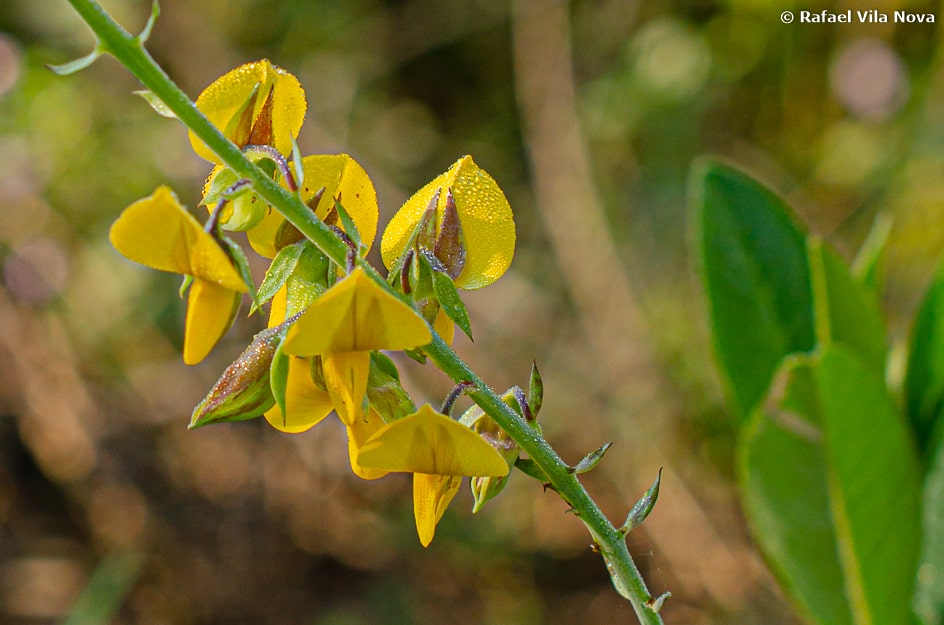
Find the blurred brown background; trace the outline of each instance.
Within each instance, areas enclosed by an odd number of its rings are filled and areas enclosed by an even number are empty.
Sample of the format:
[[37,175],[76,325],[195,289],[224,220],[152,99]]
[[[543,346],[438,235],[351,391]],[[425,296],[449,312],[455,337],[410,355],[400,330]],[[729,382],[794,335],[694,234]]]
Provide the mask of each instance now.
[[[520,241],[512,269],[499,283],[467,297],[477,341],[458,340],[459,350],[496,389],[525,383],[532,359],[537,359],[547,387],[542,419],[547,437],[571,463],[607,440],[616,444],[585,482],[610,517],[619,522],[663,466],[663,493],[650,519],[628,539],[653,593],[673,592],[663,612],[667,624],[798,623],[772,581],[744,526],[733,481],[734,428],[725,414],[707,340],[705,314],[686,250],[686,174],[693,157],[713,152],[749,168],[791,199],[809,225],[851,256],[879,212],[894,216],[885,303],[898,341],[944,245],[944,78],[940,24],[784,25],[781,10],[903,9],[944,15],[940,2],[838,2],[574,0],[446,1],[165,0],[148,48],[191,96],[237,64],[265,57],[297,75],[308,92],[309,113],[299,141],[304,153],[348,151],[371,173],[381,200],[381,225],[408,195],[467,152],[498,180],[515,208]],[[181,363],[182,307],[175,278],[126,263],[107,243],[107,228],[123,207],[166,182],[193,208],[209,166],[192,153],[181,125],[159,117],[132,91],[141,87],[111,57],[79,74],[61,79],[42,67],[87,54],[93,40],[65,0],[3,0],[0,11],[0,622],[17,625],[109,622],[127,624],[301,623],[315,625],[634,623],[631,608],[615,594],[582,526],[555,496],[519,474],[502,496],[474,518],[463,490],[425,551],[415,538],[408,478],[362,482],[349,473],[343,430],[331,419],[304,435],[285,436],[257,421],[186,431],[191,409],[264,321],[243,317],[206,362],[190,369]],[[439,403],[450,386],[439,371],[406,362],[402,374],[418,400]],[[111,0],[103,3],[132,32],[143,27],[150,4],[141,0]]]

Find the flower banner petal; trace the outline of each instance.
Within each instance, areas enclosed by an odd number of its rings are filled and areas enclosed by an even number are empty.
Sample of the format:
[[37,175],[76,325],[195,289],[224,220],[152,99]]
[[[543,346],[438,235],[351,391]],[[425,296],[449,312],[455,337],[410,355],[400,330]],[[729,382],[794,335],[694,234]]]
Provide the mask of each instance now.
[[386,291],[358,267],[318,298],[290,329],[283,349],[288,353],[300,356],[311,356],[330,353],[386,349],[391,350],[410,349],[429,343],[432,339],[428,325],[412,308]]
[[456,286],[465,289],[481,288],[497,280],[509,267],[514,253],[516,234],[511,207],[494,179],[476,165],[470,156],[464,156],[445,172],[426,185],[411,197],[391,219],[382,238],[381,249],[384,265],[390,268],[402,254],[431,199],[440,191],[437,207],[436,230],[440,229],[447,201],[446,190],[451,189],[458,213],[466,252],[464,268],[455,280]]
[[[266,59],[235,68],[215,81],[204,90],[196,100],[197,106],[218,129],[225,130],[256,88],[259,94],[254,103],[251,119],[255,120],[264,107],[271,91],[271,132],[273,139],[272,145],[282,154],[289,154],[292,150],[292,139],[297,136],[304,119],[307,105],[304,91],[297,79],[291,74],[273,65]],[[196,153],[210,162],[218,163],[219,159],[206,145],[191,132],[190,137],[191,144]]]
[[434,475],[477,476],[501,476],[509,474],[509,466],[499,453],[478,434],[456,421],[435,411],[428,404],[423,406],[414,414],[386,425],[365,443],[358,458],[358,463],[362,466],[401,472],[424,473]]
[[233,291],[246,292],[248,288],[227,254],[212,236],[206,232],[192,215],[186,211],[168,187],[162,185],[150,196],[137,201],[126,208],[112,226],[109,234],[112,245],[126,258],[155,269],[196,277]]

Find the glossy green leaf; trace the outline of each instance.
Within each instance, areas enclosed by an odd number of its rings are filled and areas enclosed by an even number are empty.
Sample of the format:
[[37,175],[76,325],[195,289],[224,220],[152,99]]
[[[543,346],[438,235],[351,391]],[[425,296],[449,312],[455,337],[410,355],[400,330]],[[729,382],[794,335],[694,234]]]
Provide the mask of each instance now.
[[817,338],[820,345],[839,343],[853,350],[869,367],[874,374],[880,377],[884,375],[886,349],[884,321],[877,296],[871,288],[853,278],[847,265],[832,248],[817,238],[811,238],[808,245],[813,288]]
[[708,301],[713,343],[734,412],[743,421],[765,394],[774,373],[785,355],[812,350],[815,339],[809,269],[803,233],[794,222],[784,201],[749,176],[731,167],[713,162],[701,162],[693,169],[691,183],[695,233],[701,274]]
[[[285,284],[294,271],[304,250],[304,242],[285,247],[278,252],[267,270],[265,276],[258,289],[257,298],[259,305],[268,303]],[[251,313],[259,307],[254,304],[252,308]]]
[[739,445],[739,477],[745,511],[753,533],[782,587],[812,623],[823,625],[852,625],[853,621],[846,598],[842,570],[839,563],[836,536],[830,513],[826,466],[821,431],[816,424],[819,420],[815,384],[808,356],[788,358],[778,373],[764,407],[756,411],[742,433]]
[[925,458],[932,458],[937,452],[941,435],[941,415],[944,410],[944,266],[941,267],[929,288],[915,318],[910,338],[907,371],[904,387],[907,411],[914,437]]
[[909,625],[913,618],[909,599],[912,595],[920,538],[919,471],[915,451],[905,423],[883,383],[854,353],[837,345],[824,351],[816,371],[824,433],[824,450],[830,473],[829,485],[832,512],[839,540],[839,552],[854,617],[857,623],[879,625]]
[[920,535],[917,461],[903,420],[881,378],[850,349],[835,344],[823,350],[821,356],[788,358],[763,409],[755,414],[742,436],[739,467],[746,508],[754,533],[783,586],[812,622],[833,625],[911,625],[913,616],[910,605]]

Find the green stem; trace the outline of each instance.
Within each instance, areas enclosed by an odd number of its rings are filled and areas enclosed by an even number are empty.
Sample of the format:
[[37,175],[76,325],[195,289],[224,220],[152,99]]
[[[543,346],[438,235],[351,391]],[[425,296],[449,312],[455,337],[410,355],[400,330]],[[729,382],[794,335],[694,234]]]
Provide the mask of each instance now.
[[[348,247],[293,194],[285,189],[259,169],[202,114],[188,96],[179,89],[147,52],[140,40],[127,32],[94,0],[68,0],[97,36],[101,47],[120,61],[146,87],[166,104],[168,108],[229,167],[240,177],[249,179],[258,195],[275,208],[338,265],[345,266]],[[433,362],[456,383],[471,381],[477,389],[469,395],[529,456],[544,472],[555,489],[585,525],[603,556],[617,591],[631,602],[641,623],[645,625],[662,624],[662,618],[648,606],[652,598],[628,551],[625,538],[605,516],[580,483],[574,473],[537,430],[531,427],[518,415],[434,332],[434,341],[423,348]]]

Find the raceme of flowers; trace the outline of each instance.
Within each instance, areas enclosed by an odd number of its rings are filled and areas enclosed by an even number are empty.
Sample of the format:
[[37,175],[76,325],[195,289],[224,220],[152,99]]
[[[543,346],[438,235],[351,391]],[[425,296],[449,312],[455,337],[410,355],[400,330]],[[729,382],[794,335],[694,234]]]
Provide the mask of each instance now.
[[[402,352],[424,362],[423,347],[433,341],[433,331],[450,343],[455,325],[471,336],[469,321],[458,289],[479,289],[497,280],[509,267],[515,247],[515,227],[510,206],[496,182],[466,155],[414,194],[392,218],[381,239],[381,255],[388,272],[386,281],[363,259],[375,239],[379,211],[375,189],[365,170],[349,154],[299,156],[295,143],[306,113],[306,95],[296,77],[264,60],[234,68],[205,89],[195,102],[206,117],[267,174],[294,193],[350,246],[348,264],[339,267],[262,199],[191,132],[190,140],[195,152],[212,163],[201,201],[210,216],[202,226],[165,185],[126,208],[111,228],[110,241],[125,258],[155,269],[182,275],[187,304],[182,354],[185,364],[199,364],[228,331],[249,294],[250,314],[268,306],[268,325],[227,369],[192,414],[190,427],[262,417],[276,429],[292,434],[306,431],[334,412],[346,428],[351,471],[365,479],[376,479],[390,472],[413,473],[414,518],[421,543],[429,546],[444,511],[457,492],[462,476],[471,476],[477,509],[500,490],[517,458],[517,448],[481,411],[469,410],[460,421],[450,417],[451,400],[439,411],[424,403],[418,407],[401,385],[391,352]],[[227,237],[227,231],[244,231],[253,251],[271,262],[260,285],[253,284],[242,248]]]

